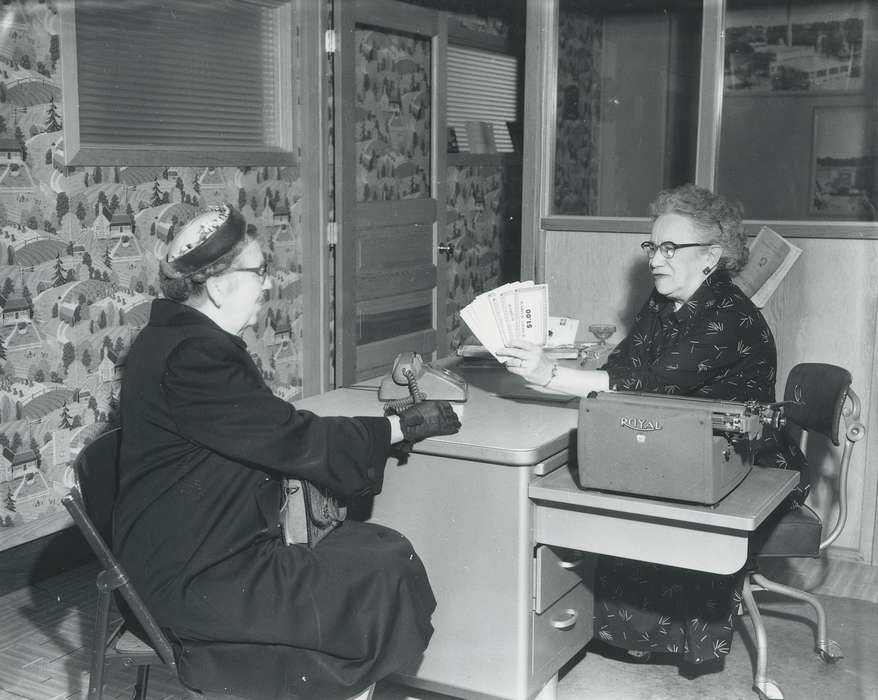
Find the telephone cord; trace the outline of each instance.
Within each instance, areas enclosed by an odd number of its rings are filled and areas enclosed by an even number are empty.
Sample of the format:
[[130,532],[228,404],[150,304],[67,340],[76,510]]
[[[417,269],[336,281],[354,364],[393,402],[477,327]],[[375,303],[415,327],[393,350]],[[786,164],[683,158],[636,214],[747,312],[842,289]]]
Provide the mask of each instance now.
[[398,413],[418,402],[426,400],[426,394],[420,389],[418,381],[414,371],[409,368],[402,369],[402,371],[407,381],[410,396],[403,398],[389,401],[385,403],[385,414],[389,414]]

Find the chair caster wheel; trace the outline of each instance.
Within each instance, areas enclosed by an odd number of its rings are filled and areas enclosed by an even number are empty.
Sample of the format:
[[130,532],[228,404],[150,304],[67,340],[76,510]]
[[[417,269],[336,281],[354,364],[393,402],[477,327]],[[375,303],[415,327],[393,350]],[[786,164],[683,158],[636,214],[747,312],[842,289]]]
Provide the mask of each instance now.
[[827,663],[833,663],[844,657],[842,651],[839,645],[833,640],[829,640],[824,644],[819,644],[816,650],[823,661]]
[[755,684],[754,687],[760,697],[760,700],[784,700],[783,693],[777,684],[770,680],[763,681],[765,682]]

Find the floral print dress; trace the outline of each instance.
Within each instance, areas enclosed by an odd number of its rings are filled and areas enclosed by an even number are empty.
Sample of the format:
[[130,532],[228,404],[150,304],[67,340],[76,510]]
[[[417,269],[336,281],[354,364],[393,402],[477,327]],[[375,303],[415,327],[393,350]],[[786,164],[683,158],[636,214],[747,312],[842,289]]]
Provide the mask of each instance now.
[[[731,281],[727,273],[719,271],[710,276],[687,302],[675,310],[674,302],[654,291],[634,320],[632,331],[613,351],[603,369],[609,373],[611,389],[701,397],[720,400],[773,402],[775,398],[776,352],[773,336],[762,314]],[[689,663],[702,663],[729,654],[735,613],[740,599],[742,573],[724,576],[602,555],[598,560],[595,595],[595,636],[611,645],[631,650],[678,653]],[[782,435],[768,430],[758,445],[754,462],[763,465],[802,469],[805,457]],[[801,485],[793,498],[801,503],[807,493],[807,485]]]

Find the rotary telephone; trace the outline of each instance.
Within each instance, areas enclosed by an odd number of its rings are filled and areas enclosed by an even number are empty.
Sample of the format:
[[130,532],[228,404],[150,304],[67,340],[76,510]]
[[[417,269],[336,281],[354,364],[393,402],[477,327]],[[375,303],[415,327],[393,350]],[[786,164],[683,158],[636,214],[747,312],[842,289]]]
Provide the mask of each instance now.
[[419,354],[414,352],[403,352],[395,358],[391,371],[382,379],[378,393],[378,399],[387,403],[387,407],[396,410],[423,400],[442,400],[461,403],[467,401],[468,387],[466,381],[459,376],[447,370],[426,365]]

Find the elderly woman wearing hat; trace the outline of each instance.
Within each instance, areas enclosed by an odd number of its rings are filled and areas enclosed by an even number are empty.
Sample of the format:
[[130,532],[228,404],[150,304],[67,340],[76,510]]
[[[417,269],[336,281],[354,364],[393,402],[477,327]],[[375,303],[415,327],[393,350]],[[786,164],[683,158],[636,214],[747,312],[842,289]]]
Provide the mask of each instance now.
[[430,618],[436,603],[421,561],[401,533],[376,525],[346,520],[315,545],[285,543],[281,519],[285,476],[314,484],[340,498],[379,493],[391,443],[456,432],[460,424],[448,403],[424,401],[392,417],[320,418],[273,396],[249,355],[241,333],[255,321],[272,285],[263,251],[238,212],[226,204],[199,214],[178,232],[159,271],[164,298],[153,301],[149,322],[132,344],[121,394],[122,437],[119,492],[115,512],[113,546],[138,590],[159,621],[180,644],[179,677],[191,688],[253,699],[350,697],[420,657],[432,633]]
[[[722,196],[691,184],[659,193],[650,208],[653,220],[651,238],[641,244],[655,289],[633,320],[633,327],[599,370],[580,370],[557,366],[533,343],[513,342],[503,352],[509,370],[544,390],[584,396],[593,391],[634,391],[693,396],[718,400],[771,402],[775,401],[776,351],[773,336],[762,314],[729,276],[745,265],[749,254],[740,208]],[[718,576],[603,556],[598,561],[595,594],[595,636],[609,644],[624,648],[640,659],[655,651],[680,655],[689,664],[716,660],[729,652],[742,575]],[[803,454],[780,433],[766,426],[754,460],[763,465],[804,469]],[[794,497],[803,501],[809,487],[803,482]]]

